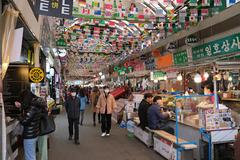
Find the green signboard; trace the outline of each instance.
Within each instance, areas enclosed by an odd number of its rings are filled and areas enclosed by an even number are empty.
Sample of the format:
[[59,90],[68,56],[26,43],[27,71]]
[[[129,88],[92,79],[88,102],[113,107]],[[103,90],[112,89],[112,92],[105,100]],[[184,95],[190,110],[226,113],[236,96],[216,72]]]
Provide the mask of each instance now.
[[185,49],[184,51],[178,52],[173,54],[174,62],[175,65],[182,65],[187,63],[188,61],[188,57],[187,52]]
[[155,72],[151,72],[150,76],[151,80],[165,80],[166,72],[158,71],[153,71]]
[[207,43],[196,47],[192,48],[192,53],[193,61],[196,60],[217,56],[224,55],[232,53],[239,52],[240,50],[240,33],[237,33],[218,40]]

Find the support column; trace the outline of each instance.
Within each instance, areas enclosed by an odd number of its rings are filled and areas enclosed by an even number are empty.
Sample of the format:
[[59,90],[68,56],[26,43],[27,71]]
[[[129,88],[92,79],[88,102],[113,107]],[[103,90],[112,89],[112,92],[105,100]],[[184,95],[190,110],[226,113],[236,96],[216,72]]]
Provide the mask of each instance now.
[[[37,42],[33,44],[34,50],[34,67],[40,67],[39,56],[40,58],[40,44],[41,43]],[[40,96],[40,83],[36,83],[35,86],[35,95]]]
[[41,43],[38,42],[34,43],[33,47],[34,45],[34,66],[36,67],[40,67],[39,57],[40,55],[40,44]]

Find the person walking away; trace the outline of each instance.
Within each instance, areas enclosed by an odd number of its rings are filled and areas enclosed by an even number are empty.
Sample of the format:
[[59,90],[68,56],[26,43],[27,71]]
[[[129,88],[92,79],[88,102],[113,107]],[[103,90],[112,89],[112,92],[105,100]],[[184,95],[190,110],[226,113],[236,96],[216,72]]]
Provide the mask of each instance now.
[[84,124],[83,123],[84,118],[84,114],[87,102],[87,98],[83,89],[80,89],[79,93],[80,105],[80,125]]
[[79,128],[78,123],[79,125],[80,109],[80,101],[76,94],[76,89],[74,88],[72,89],[71,90],[71,96],[68,97],[66,103],[66,109],[68,118],[69,126],[69,140],[72,140],[73,132],[73,126],[74,128],[74,140],[75,144],[80,144],[79,139]]
[[29,89],[22,91],[19,98],[20,99],[15,102],[16,107],[21,109],[21,115],[19,118],[20,122],[23,126],[23,137],[24,155],[24,159],[27,160],[36,160],[36,145],[40,131],[40,122],[41,114],[48,111],[46,109],[46,103],[43,98],[38,97],[32,93]]
[[171,113],[168,111],[164,112],[162,106],[163,108],[163,101],[161,96],[155,96],[153,100],[154,104],[150,106],[150,108],[148,110],[148,126],[150,129],[157,130],[163,130],[173,135],[174,135],[174,129],[172,127],[168,126],[166,121],[171,117]]
[[153,95],[149,93],[147,93],[144,95],[144,99],[140,102],[138,110],[138,114],[140,121],[140,122],[139,126],[144,130],[147,125],[148,127],[148,118],[147,120],[148,109],[151,105],[153,100]]
[[[96,126],[96,118],[97,110],[96,106],[98,101],[99,95],[100,97],[100,92],[98,88],[98,87],[95,86],[93,89],[90,97],[91,98],[90,102],[91,100],[91,104],[93,113],[93,125]],[[101,123],[100,114],[99,112],[98,115],[98,123]]]
[[115,107],[116,107],[116,103],[115,99],[111,93],[110,95],[110,91],[109,87],[104,87],[104,91],[100,96],[96,107],[99,108],[99,112],[101,113],[101,129],[102,133],[101,135],[102,137],[106,136],[110,136],[111,125],[111,121],[112,113]]

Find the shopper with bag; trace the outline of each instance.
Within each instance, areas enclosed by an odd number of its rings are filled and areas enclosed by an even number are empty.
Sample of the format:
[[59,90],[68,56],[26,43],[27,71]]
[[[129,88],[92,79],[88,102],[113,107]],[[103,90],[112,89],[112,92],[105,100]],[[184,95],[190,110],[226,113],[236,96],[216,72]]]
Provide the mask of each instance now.
[[38,137],[40,133],[40,124],[41,114],[46,111],[45,110],[45,100],[35,95],[28,89],[21,92],[19,100],[14,103],[16,107],[21,109],[21,115],[19,118],[20,122],[23,126],[23,135],[22,133],[23,138],[24,152],[24,156],[25,160],[36,160],[36,145]]
[[[93,113],[93,125],[96,126],[96,118],[97,110],[96,106],[98,101],[99,95],[100,97],[100,92],[98,88],[98,87],[95,86],[92,90],[92,92],[90,96],[92,109]],[[101,123],[100,114],[99,112],[98,115],[98,123]]]
[[111,121],[112,113],[114,109],[115,107],[116,109],[116,103],[115,99],[111,93],[110,95],[110,91],[109,87],[104,87],[104,91],[100,96],[98,100],[97,106],[96,106],[101,114],[101,128],[102,132],[101,136],[103,137],[106,136],[110,136],[111,125]]
[[79,139],[79,125],[80,109],[80,101],[76,94],[76,89],[74,88],[72,88],[70,92],[71,92],[71,96],[68,97],[65,106],[68,118],[69,126],[69,140],[72,140],[73,132],[73,126],[74,128],[74,138],[75,144],[79,145],[80,144]]

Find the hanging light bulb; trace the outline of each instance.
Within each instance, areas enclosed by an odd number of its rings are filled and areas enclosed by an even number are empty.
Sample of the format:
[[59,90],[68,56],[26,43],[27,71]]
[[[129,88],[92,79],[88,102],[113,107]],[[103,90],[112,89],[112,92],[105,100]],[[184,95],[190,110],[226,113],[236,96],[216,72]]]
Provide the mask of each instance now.
[[200,74],[198,73],[196,73],[194,77],[194,82],[197,83],[201,83],[202,82],[202,78]]
[[102,76],[103,75],[101,71],[99,74],[99,76]]
[[182,81],[183,79],[182,75],[180,74],[178,74],[177,79],[178,81]]
[[206,81],[209,77],[209,73],[208,72],[204,72],[204,75],[203,76]]
[[228,78],[228,82],[229,80],[230,82],[233,80],[232,76],[229,76]]
[[154,83],[158,83],[158,80],[154,80]]

